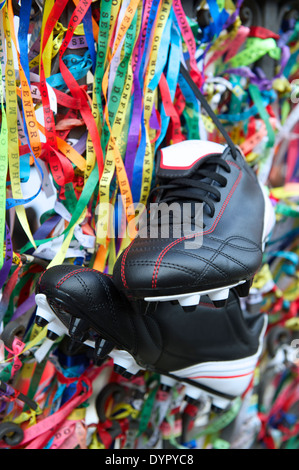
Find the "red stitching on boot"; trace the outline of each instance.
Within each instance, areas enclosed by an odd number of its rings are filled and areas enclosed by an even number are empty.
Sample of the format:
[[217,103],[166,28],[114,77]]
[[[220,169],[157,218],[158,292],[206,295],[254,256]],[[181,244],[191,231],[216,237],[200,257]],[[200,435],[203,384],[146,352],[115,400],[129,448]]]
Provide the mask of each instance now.
[[123,255],[121,263],[121,277],[123,284],[125,288],[129,288],[128,287],[125,276],[125,263],[128,252],[133,242],[131,242],[129,246],[126,249]]
[[59,288],[63,283],[64,282],[68,279],[74,275],[79,273],[82,272],[90,271],[93,272],[100,272],[96,270],[91,268],[80,268],[82,269],[77,269],[71,272],[66,275],[57,283],[56,288]]
[[229,164],[233,165],[240,170],[240,173],[232,188],[225,201],[219,213],[212,226],[208,231],[204,232],[200,232],[196,234],[178,239],[173,242],[162,250],[162,251],[158,257],[154,268],[152,280],[152,288],[157,288],[157,279],[161,263],[163,258],[168,251],[174,246],[182,241],[186,240],[192,237],[197,237],[201,235],[209,234],[214,230],[222,216],[224,211],[226,208],[233,194],[241,179],[242,175],[241,169],[238,165],[233,162],[226,162]]
[[38,282],[38,286],[40,286],[40,281],[41,283],[42,278],[46,272],[48,270],[45,270],[40,276]]

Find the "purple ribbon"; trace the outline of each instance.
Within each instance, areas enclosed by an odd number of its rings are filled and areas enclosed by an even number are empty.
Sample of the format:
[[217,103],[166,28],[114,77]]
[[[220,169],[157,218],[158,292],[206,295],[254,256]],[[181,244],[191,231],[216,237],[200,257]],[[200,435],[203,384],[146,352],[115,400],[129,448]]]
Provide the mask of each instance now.
[[46,220],[36,231],[33,236],[34,239],[37,240],[45,239],[57,224],[61,218],[61,216],[57,214]]
[[87,132],[85,132],[76,143],[73,148],[80,154],[82,155],[85,150],[86,150],[86,146]]
[[239,14],[240,9],[244,1],[245,0],[238,0],[236,4],[236,9],[233,14],[229,17],[224,25],[223,29],[227,29],[230,25],[234,23],[236,19]]
[[[1,398],[1,397],[14,396],[15,392],[13,388],[7,384],[1,381],[0,382],[0,400]],[[0,412],[4,411],[6,407],[7,404],[5,400],[1,400],[0,405]]]
[[[138,41],[135,46],[134,56],[138,58],[137,64],[134,71],[133,83],[134,87],[133,104],[133,108],[129,130],[125,157],[124,160],[129,184],[132,186],[134,163],[137,150],[140,129],[140,125],[142,117],[142,91],[140,83],[140,73],[142,58],[145,53],[145,41],[144,44],[142,40],[145,30],[142,30],[139,35]],[[150,0],[148,3],[151,5],[149,8],[145,5],[143,12],[150,10],[152,2],[154,0]],[[145,27],[147,23],[145,22]]]
[[3,397],[10,396],[14,396],[15,392],[13,388],[9,385],[1,381],[0,382],[0,398],[1,396]]
[[0,271],[0,288],[2,288],[8,277],[12,264],[13,254],[12,241],[10,235],[9,229],[6,223],[6,251],[5,256],[4,263]]
[[288,62],[291,55],[289,47],[285,45],[281,45],[281,65],[279,73],[273,78],[278,78],[282,75],[285,68]]
[[[61,218],[61,216],[57,214],[56,214],[45,221],[36,231],[33,235],[34,240],[41,240],[45,239],[54,228],[57,224]],[[26,253],[31,254],[34,252],[34,248],[26,249]]]
[[259,88],[261,90],[268,90],[272,88],[272,81],[266,78],[266,77],[263,72],[259,67],[255,69],[256,73],[255,73],[248,67],[243,66],[245,67],[234,68],[228,69],[224,71],[224,73],[240,75],[241,76],[247,78],[252,82],[250,83],[256,84]]
[[21,316],[28,311],[28,310],[36,305],[35,302],[35,293],[33,293],[16,309],[11,319],[11,321],[15,320]]

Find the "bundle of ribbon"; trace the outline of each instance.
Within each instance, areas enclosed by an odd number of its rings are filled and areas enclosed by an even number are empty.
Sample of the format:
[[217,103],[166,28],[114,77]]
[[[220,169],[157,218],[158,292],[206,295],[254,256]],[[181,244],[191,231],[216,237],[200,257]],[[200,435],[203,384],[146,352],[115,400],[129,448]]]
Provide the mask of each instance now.
[[[294,347],[286,352],[286,341],[279,342],[276,352],[268,342],[260,368],[271,376],[266,384],[257,377],[250,400],[237,400],[226,415],[219,417],[210,410],[190,406],[181,413],[182,391],[179,386],[166,395],[159,387],[159,379],[146,372],[143,377],[129,383],[113,374],[110,360],[96,366],[85,351],[74,356],[66,354],[61,337],[41,362],[36,361],[35,353],[45,338],[45,331],[33,324],[35,308],[34,291],[36,280],[47,267],[67,262],[111,272],[118,253],[123,250],[134,236],[138,218],[154,183],[155,155],[161,144],[168,145],[187,139],[206,139],[222,143],[222,137],[195,97],[180,71],[180,63],[184,64],[235,144],[239,145],[262,183],[267,184],[276,213],[277,222],[265,254],[264,264],[256,278],[245,308],[262,310],[269,314],[269,335],[277,325],[292,334],[287,341],[295,341],[298,328],[298,203],[299,197],[298,174],[299,126],[298,81],[299,21],[291,17],[285,19],[278,34],[261,27],[242,25],[240,17],[241,0],[207,0],[200,3],[197,13],[210,12],[210,23],[200,28],[196,19],[187,17],[179,0],[145,0],[69,1],[19,2],[8,0],[0,4],[0,98],[1,102],[0,169],[0,276],[2,294],[0,304],[0,378],[2,382],[0,416],[3,423],[14,422],[22,429],[21,440],[12,446],[24,448],[94,448],[159,446],[237,448],[255,444],[272,448],[297,446],[296,408],[290,398],[298,393],[298,373]],[[95,407],[98,391],[111,383],[123,387],[122,402],[115,405],[112,392],[107,398],[103,415]],[[268,78],[258,64],[266,54],[276,60],[275,76]],[[279,382],[284,384],[272,397],[272,403],[265,406],[260,390]],[[38,214],[35,230],[28,216],[28,207],[34,207]],[[277,405],[286,406],[284,417],[278,416]],[[225,430],[234,421],[234,434],[228,436]],[[17,237],[16,225],[21,225],[22,245]],[[10,327],[23,325],[22,332]],[[236,438],[240,429],[244,439]],[[242,427],[240,415],[248,426]],[[0,447],[9,446],[4,439]]]

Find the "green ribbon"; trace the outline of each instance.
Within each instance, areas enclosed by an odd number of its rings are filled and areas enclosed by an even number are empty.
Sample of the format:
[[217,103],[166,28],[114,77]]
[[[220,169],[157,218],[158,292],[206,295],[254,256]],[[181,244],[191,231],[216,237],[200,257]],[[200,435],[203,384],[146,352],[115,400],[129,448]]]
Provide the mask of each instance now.
[[266,145],[266,147],[273,147],[273,146],[275,142],[275,133],[270,122],[268,113],[265,109],[262,98],[261,93],[258,87],[255,85],[250,84],[248,88],[253,101],[255,104],[261,117],[265,123],[267,129],[268,137],[268,141]]
[[217,437],[215,437],[212,441],[213,449],[222,450],[231,448],[229,442],[226,441]]
[[77,203],[77,199],[74,188],[72,183],[68,183],[64,185],[65,191],[65,199],[63,202],[64,205],[70,214],[72,214],[74,211],[76,207]]
[[[41,378],[48,360],[49,359],[45,359],[41,362],[36,364],[33,376],[30,383],[29,389],[26,395],[29,399],[33,400],[37,390],[40,383]],[[29,410],[29,405],[25,404],[23,411],[25,411]]]
[[229,425],[237,416],[241,408],[242,403],[242,399],[238,396],[233,402],[230,408],[222,415],[217,419],[211,421],[205,428],[192,438],[196,440],[203,436],[210,435],[216,435],[220,431]]
[[299,208],[297,209],[295,209],[287,205],[280,202],[280,203],[277,204],[275,208],[275,212],[278,214],[284,215],[288,217],[292,217],[297,218],[299,217]]
[[199,134],[198,117],[198,113],[196,109],[191,105],[193,104],[187,104],[183,112],[183,115],[185,119],[186,123],[186,130],[188,134],[188,139],[191,140],[199,140],[200,138]]
[[299,37],[299,20],[296,21],[298,22],[296,22],[294,30],[288,41],[288,44],[292,43],[292,42],[297,40]]
[[8,382],[10,380],[12,371],[11,370],[13,366],[13,362],[10,362],[0,373],[0,380],[4,382]]
[[149,380],[147,385],[149,386],[157,381],[157,385],[151,389],[146,400],[145,401],[141,410],[140,415],[139,429],[138,432],[137,437],[141,436],[143,432],[145,432],[148,426],[150,419],[156,395],[160,385],[159,380],[159,376],[155,373]]
[[276,41],[272,38],[263,39],[259,38],[248,38],[246,42],[246,48],[239,53],[235,56],[229,61],[229,67],[235,68],[248,66],[262,58],[267,52],[274,60],[279,60],[281,53],[280,48],[276,46]]

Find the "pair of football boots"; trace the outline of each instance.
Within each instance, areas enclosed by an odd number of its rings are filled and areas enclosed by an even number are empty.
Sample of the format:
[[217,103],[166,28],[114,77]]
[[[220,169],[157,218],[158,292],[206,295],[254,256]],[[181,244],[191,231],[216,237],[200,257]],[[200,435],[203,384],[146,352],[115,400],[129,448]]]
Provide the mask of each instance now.
[[[140,230],[132,242],[117,259],[112,277],[92,269],[64,264],[47,269],[41,276],[36,288],[36,322],[41,326],[48,325],[48,343],[65,334],[71,337],[73,341],[93,348],[96,361],[111,356],[118,371],[128,378],[143,369],[160,373],[162,383],[171,386],[178,381],[186,386],[186,396],[197,400],[203,395],[211,398],[215,406],[225,408],[235,397],[242,396],[252,383],[254,372],[262,350],[267,318],[264,314],[251,315],[242,310],[239,297],[248,295],[252,280],[261,265],[265,242],[275,220],[271,203],[239,149],[204,141],[186,141],[161,149],[156,168],[156,185],[149,200],[146,216],[140,224]],[[177,216],[185,210],[189,210],[187,218]],[[170,212],[162,213],[165,208],[177,210],[176,214]]]

